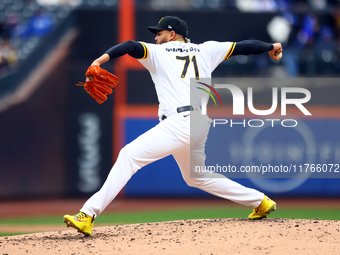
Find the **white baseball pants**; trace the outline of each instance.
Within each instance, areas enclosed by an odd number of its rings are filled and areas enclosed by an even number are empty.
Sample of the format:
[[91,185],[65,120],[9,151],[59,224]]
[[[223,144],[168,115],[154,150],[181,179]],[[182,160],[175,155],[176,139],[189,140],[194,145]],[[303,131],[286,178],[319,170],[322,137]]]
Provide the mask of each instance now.
[[[175,113],[124,147],[120,152],[118,157],[101,189],[86,201],[81,211],[91,216],[98,216],[112,201],[126,184],[131,177],[135,173],[144,166],[148,164],[172,154],[178,165],[184,179],[189,186],[196,187],[209,193],[232,201],[247,206],[257,207],[262,201],[264,197],[263,193],[256,190],[245,187],[219,174],[207,174],[207,176],[201,175],[194,178],[190,175],[190,166],[204,166],[205,158],[205,144],[210,127],[211,119],[205,115],[201,115],[195,112],[183,112],[179,114]],[[190,117],[191,119],[191,124],[201,128],[195,128],[190,135]],[[190,113],[192,116],[186,116]]]

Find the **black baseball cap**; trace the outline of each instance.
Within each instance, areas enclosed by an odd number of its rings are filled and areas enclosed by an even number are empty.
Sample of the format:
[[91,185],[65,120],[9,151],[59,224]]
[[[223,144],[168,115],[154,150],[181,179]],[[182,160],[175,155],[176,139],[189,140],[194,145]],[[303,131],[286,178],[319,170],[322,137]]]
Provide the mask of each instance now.
[[147,27],[149,31],[155,34],[157,34],[157,32],[162,30],[166,30],[170,31],[173,30],[178,34],[183,35],[181,36],[187,37],[188,35],[188,27],[187,23],[183,20],[175,16],[166,16],[162,18],[161,18],[157,25],[155,26],[149,26]]

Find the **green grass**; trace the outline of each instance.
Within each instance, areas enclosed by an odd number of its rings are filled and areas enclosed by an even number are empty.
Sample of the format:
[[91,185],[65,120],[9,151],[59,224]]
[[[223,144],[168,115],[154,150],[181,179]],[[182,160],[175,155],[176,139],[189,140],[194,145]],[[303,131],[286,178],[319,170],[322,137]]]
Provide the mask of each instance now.
[[[111,213],[104,213],[96,219],[96,224],[127,224],[151,222],[171,221],[175,220],[194,219],[217,218],[246,218],[251,211],[249,208],[236,208],[214,207],[209,208],[193,209],[170,210],[162,211],[141,212]],[[340,209],[320,209],[282,208],[270,214],[270,217],[283,218],[310,219],[320,218],[326,220],[340,220]],[[62,215],[55,217],[44,217],[5,219],[1,220],[0,225],[33,225],[37,224],[42,225],[54,225],[63,224],[62,219]]]
[[0,232],[0,237],[5,236],[10,236],[19,235],[30,234],[28,233],[4,233]]
[[[241,209],[235,208],[231,209],[225,208],[208,208],[210,209],[180,210],[168,211],[148,212],[136,213],[114,214],[104,214],[97,218],[96,223],[102,223],[125,224],[149,222],[154,222],[178,220],[189,219],[221,218],[246,218],[252,210],[246,209]],[[335,219],[340,220],[340,209],[330,209],[326,210],[318,209],[281,209],[271,213],[269,217],[286,218],[315,219],[316,218],[331,220]]]

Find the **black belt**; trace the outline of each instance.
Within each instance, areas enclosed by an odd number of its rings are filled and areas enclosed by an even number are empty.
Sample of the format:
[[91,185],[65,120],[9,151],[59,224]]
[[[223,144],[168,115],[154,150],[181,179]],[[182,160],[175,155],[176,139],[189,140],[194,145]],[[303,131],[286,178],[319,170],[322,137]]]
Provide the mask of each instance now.
[[[195,109],[190,105],[186,106],[179,107],[177,108],[177,112],[179,113],[187,111],[192,111]],[[161,118],[161,120],[165,120],[167,118],[164,114]]]
[[178,114],[179,113],[187,111],[192,111],[195,109],[190,105],[186,106],[178,107],[177,109]]

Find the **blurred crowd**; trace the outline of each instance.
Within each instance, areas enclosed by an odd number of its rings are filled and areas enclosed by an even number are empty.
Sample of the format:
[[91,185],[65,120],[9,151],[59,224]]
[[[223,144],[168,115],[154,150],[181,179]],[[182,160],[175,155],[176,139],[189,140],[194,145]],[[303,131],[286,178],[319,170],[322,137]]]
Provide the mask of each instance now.
[[8,72],[10,68],[14,67],[18,62],[26,57],[30,52],[30,48],[32,49],[36,45],[40,38],[51,32],[55,24],[55,21],[50,12],[45,9],[44,7],[39,5],[36,1],[18,0],[0,0],[0,73]]
[[41,39],[52,31],[56,25],[57,18],[54,12],[59,7],[48,6],[40,4],[39,1],[33,0],[0,0],[0,76],[3,74],[9,73],[19,62],[24,60],[38,44]]
[[[315,67],[320,72],[330,70],[340,64],[339,50],[340,46],[340,0],[210,0],[135,0],[137,8],[157,10],[205,10],[209,9],[213,11],[228,10],[243,12],[270,12],[278,14],[268,25],[268,33],[273,40],[283,42],[285,47],[285,59],[284,63],[290,76],[297,76],[301,71],[307,72],[315,72]],[[105,7],[117,6],[119,0],[0,0],[0,75],[9,71],[26,58],[43,37],[50,33],[56,27],[58,19],[64,18],[67,13],[79,5],[91,7],[98,5]],[[301,70],[301,61],[305,62],[305,70]]]
[[338,5],[334,5],[333,8],[327,8],[321,11],[310,9],[300,12],[294,12],[289,9],[284,10],[274,17],[268,25],[267,30],[273,41],[278,41],[283,43],[284,49],[284,59],[283,63],[289,76],[296,77],[302,73],[305,75],[310,76],[315,74],[324,75],[339,73],[340,69],[340,0]]

